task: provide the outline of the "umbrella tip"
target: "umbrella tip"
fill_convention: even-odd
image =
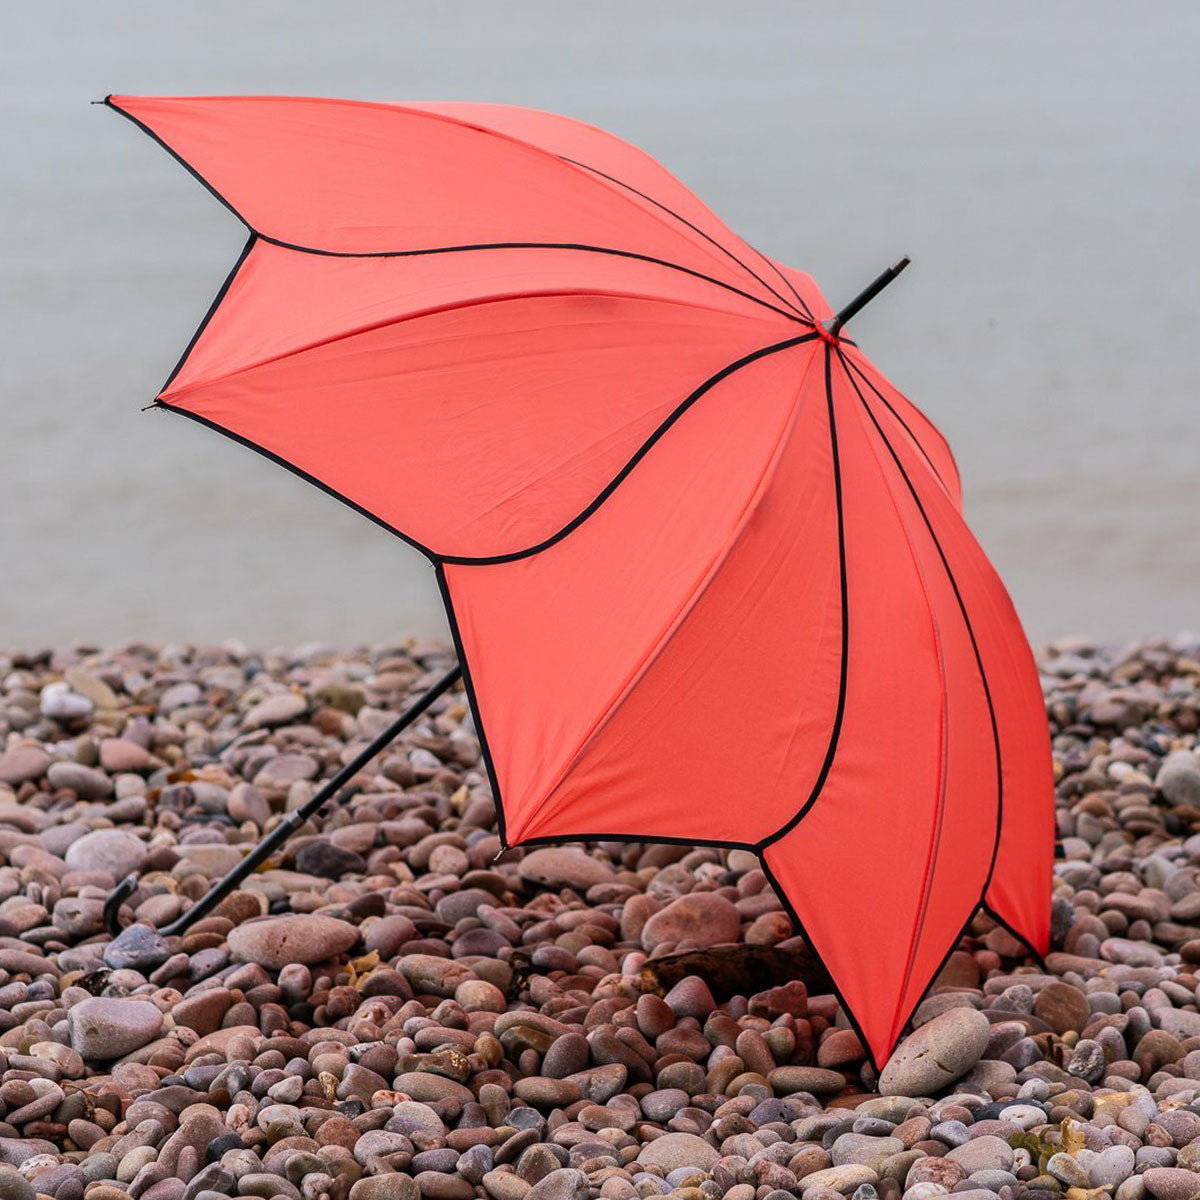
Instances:
[[[89,102],[93,105],[101,105],[108,106],[110,103],[112,94],[108,94],[103,98]]]
[[[825,324],[825,329],[831,339],[835,339],[844,325],[889,284],[910,264],[910,259],[906,255],[892,266],[883,272],[865,289]]]

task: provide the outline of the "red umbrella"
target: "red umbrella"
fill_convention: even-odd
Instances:
[[[601,130],[552,114],[481,104],[390,104],[273,97],[109,98],[108,103],[159,141],[251,230],[245,249],[156,403],[215,428],[297,472],[418,548],[435,564],[508,847],[563,839],[652,840],[740,847],[755,852],[801,932],[827,966],[848,1014],[877,1063],[884,1058],[978,907],[1040,953],[1047,949],[1053,828],[1049,741],[1034,662],[1006,592],[963,521],[958,473],[943,436],[839,331],[852,309],[835,318],[811,278],[748,247],[652,158]]]

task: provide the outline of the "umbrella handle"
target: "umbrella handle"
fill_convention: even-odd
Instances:
[[[302,825],[340,792],[347,783],[461,678],[463,668],[457,663],[400,714],[393,723],[372,741],[334,776],[303,806],[290,813],[240,862],[224,876],[199,900],[176,920],[159,930],[163,936],[179,935],[212,910]],[[138,886],[138,875],[130,874],[120,881],[110,894],[103,907],[103,923],[114,937],[121,933],[120,908]]]
[[[898,276],[910,263],[909,257],[903,257],[895,264],[883,272],[865,289],[856,296],[824,326],[830,337],[836,338],[843,326]]]

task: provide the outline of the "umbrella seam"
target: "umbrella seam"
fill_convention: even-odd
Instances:
[[[802,404],[801,397],[818,358],[814,352],[797,384],[791,410],[784,422],[768,460],[738,517],[728,544],[714,558],[622,686],[618,689],[529,815],[527,826],[544,810],[565,778],[578,764],[596,738],[611,721],[640,682],[658,659],[706,593],[729,557],[741,542],[752,519],[775,476],[781,455],[795,427]]]
[[[810,333],[767,346],[742,357],[709,377],[691,393],[667,416],[587,507],[555,533],[541,542],[522,550],[498,555],[479,557],[436,555],[437,560],[448,564],[470,566],[498,565],[530,557],[550,548],[578,528],[608,499],[655,445],[693,405],[728,376],[760,359],[796,346],[816,341],[818,335]]]
[[[230,371],[186,384],[172,394],[175,399],[289,359],[297,359],[305,354],[381,330],[401,326],[407,322],[488,305],[497,305],[517,301],[580,297],[642,301],[748,320],[753,318],[728,310],[661,296],[613,290],[589,290],[564,288],[505,293],[472,297],[464,301],[434,306],[367,324],[275,354]],[[181,368],[224,297],[257,238],[253,234],[249,243],[189,346],[175,373]],[[170,385],[169,380],[158,396],[162,399]]]
[[[804,300],[799,291],[783,271],[779,263],[756,247],[742,239],[745,245],[750,249],[765,263],[771,268],[797,300],[815,323],[818,321],[815,315]],[[812,280],[814,287],[817,287],[815,280]]]
[[[519,146],[544,159],[567,166],[571,171],[585,179],[603,174],[533,142],[463,118],[453,116],[437,110],[416,108],[401,104],[383,104],[379,102],[343,101],[352,104],[373,104],[390,111],[400,111],[434,120],[444,121],[459,128],[468,129],[513,145]],[[742,266],[744,270],[748,270],[730,251],[715,240],[701,233],[702,237]],[[653,202],[695,232],[701,232],[663,205]],[[678,233],[677,229],[661,218],[650,213],[657,223],[672,232]],[[625,203],[642,213],[647,211],[626,196]],[[601,186],[603,190],[611,195],[611,189]],[[692,239],[685,239],[695,245],[699,245]]]
[[[784,304],[796,311],[801,311],[727,247],[684,217],[659,201],[622,180],[588,164],[565,155],[559,155],[563,160],[624,188],[659,208],[691,229],[724,253]],[[781,275],[786,285],[794,294],[804,312],[811,320],[816,320],[811,310],[793,286]],[[757,254],[765,260],[765,255],[744,243]],[[730,233],[736,235],[731,228]]]
[[[987,704],[993,737],[997,796],[997,811],[992,858],[981,894],[981,904],[990,885],[997,858],[1003,822],[1003,762],[998,720],[982,656],[970,617],[953,572],[917,490],[890,441],[849,371],[847,376],[880,437],[896,464],[915,502],[933,542],[955,595],[974,653]]]
[[[877,447],[873,444],[860,412],[859,423],[883,481],[888,498],[904,537],[906,547],[920,586],[933,638],[939,686],[939,706],[936,805],[931,842],[927,853],[921,888],[919,907],[905,960],[905,974],[898,994],[901,1000],[907,992],[915,965],[918,945],[925,926],[936,868],[940,855],[946,803],[948,736],[947,684],[943,643],[939,624],[930,597],[925,572],[917,557],[911,533],[901,511]],[[898,1034],[899,1029],[893,1029],[893,1035]]]
[[[875,385],[861,366],[848,356],[844,355],[846,364],[871,390],[887,408],[899,423],[925,459],[930,469],[944,490],[953,498],[953,493],[933,462],[921,441],[917,437],[908,423]],[[957,473],[957,464],[948,442],[919,408],[908,399],[897,392],[927,424],[931,432],[938,437]]]
[[[511,249],[540,249],[602,254],[662,266],[736,294],[798,324],[810,327],[815,323],[790,309],[780,307],[724,281],[672,261],[633,251],[584,243],[516,241],[459,244],[384,251],[357,252],[328,250],[291,242],[260,232],[259,239],[283,249],[318,257],[342,259],[380,259],[422,257],[442,254]]]
[[[824,760],[808,797],[788,821],[755,844],[758,854],[793,830],[811,809],[821,794],[836,757],[845,711],[848,677],[849,625],[848,577],[845,546],[845,527],[840,458],[832,383],[832,349],[830,343],[825,341],[825,385],[837,518],[842,638],[838,700]]]

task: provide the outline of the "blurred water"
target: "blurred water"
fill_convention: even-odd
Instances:
[[[1168,0],[1136,15],[1125,5],[1095,1],[815,5],[779,2],[568,5],[520,0],[495,5],[259,0],[254,4],[205,3],[24,6],[7,13],[1,93],[0,293],[0,645],[88,640],[240,637],[253,643],[382,639],[443,628],[431,570],[416,553],[302,482],[196,425],[138,408],[153,396],[241,246],[241,227],[156,147],[109,111],[86,103],[107,93],[298,93],[363,97],[487,99],[559,110],[610,128],[655,153],[752,242],[813,273],[836,304],[904,252],[916,265],[854,325],[863,347],[949,434],[965,478],[968,513],[1036,639],[1081,629],[1109,639],[1200,625],[1200,558],[1196,490],[1200,426],[1198,316],[1200,8]]]

